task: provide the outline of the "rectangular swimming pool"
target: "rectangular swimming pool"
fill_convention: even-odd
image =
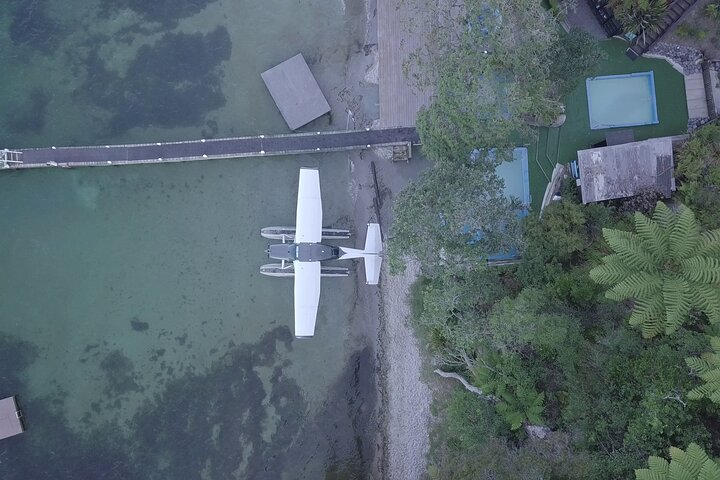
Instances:
[[[586,86],[588,102],[590,125],[590,129],[599,129],[646,125],[659,123],[657,112],[653,71],[627,74],[586,78]]]

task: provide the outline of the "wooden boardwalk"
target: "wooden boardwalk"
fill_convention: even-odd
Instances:
[[[411,54],[419,49],[425,40],[424,32],[418,31],[410,32],[404,20],[413,18],[416,13],[408,2],[401,4],[400,0],[378,0],[378,39],[379,65],[379,124],[381,128],[402,126],[415,127],[417,114],[421,107],[429,105],[432,93],[430,89],[419,91],[403,71],[403,64],[409,59]]]
[[[375,147],[416,144],[420,141],[414,128],[390,128],[392,129],[305,133],[297,134],[230,138],[147,144],[70,147],[55,147],[31,149],[15,149],[22,163],[5,165],[9,169],[19,169],[45,167],[71,167],[180,162],[202,160],[272,155],[291,155],[349,150]]]

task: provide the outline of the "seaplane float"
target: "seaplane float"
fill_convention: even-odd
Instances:
[[[322,228],[322,206],[320,190],[319,170],[311,168],[300,168],[295,226],[266,227],[261,230],[262,237],[282,242],[268,245],[266,252],[269,257],[280,262],[261,266],[260,272],[265,275],[294,278],[294,300],[295,334],[296,338],[308,338],[314,335],[320,292],[320,277],[340,277],[348,275],[348,267],[322,265],[322,262],[334,260],[364,259],[366,283],[370,285],[377,285],[379,281],[381,262],[382,242],[379,223],[368,223],[364,250],[325,244],[323,240],[347,239],[351,236],[349,230],[326,228]]]

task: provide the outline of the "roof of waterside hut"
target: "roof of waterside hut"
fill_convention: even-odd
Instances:
[[[668,199],[675,188],[673,170],[672,137],[663,137],[642,141],[577,151],[582,199],[583,203],[587,203],[633,196],[653,189]]]
[[[330,107],[301,53],[297,55],[262,73],[261,76],[283,117],[291,130],[295,130],[323,115],[331,111]]]
[[[3,439],[22,433],[24,430],[15,398],[14,396],[6,398],[0,400],[0,439]]]

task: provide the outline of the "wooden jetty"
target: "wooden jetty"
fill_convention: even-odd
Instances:
[[[0,150],[0,152],[12,152],[12,161],[5,161],[0,167],[7,169],[19,169],[49,167],[70,168],[74,167],[169,163],[214,159],[318,153],[379,147],[408,146],[419,143],[419,137],[414,127],[399,127],[386,129],[319,132],[216,139],[203,139],[190,141],[125,145],[114,145],[71,147],[57,147],[26,149]]]

